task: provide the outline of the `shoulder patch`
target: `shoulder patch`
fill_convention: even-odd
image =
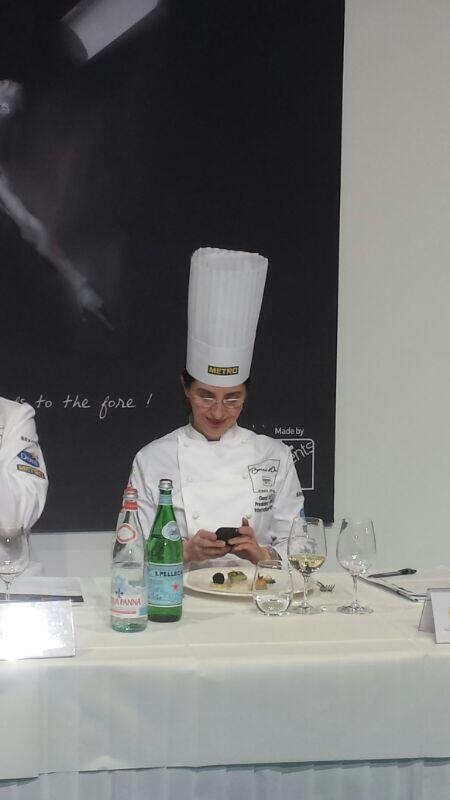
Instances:
[[[45,479],[45,475],[43,471],[34,467],[23,464],[18,464],[17,466],[17,470],[29,474],[33,475],[42,479]]]
[[[27,451],[28,450],[24,450],[19,452],[17,457],[25,463],[35,467],[39,467],[40,465],[38,458],[36,453]]]

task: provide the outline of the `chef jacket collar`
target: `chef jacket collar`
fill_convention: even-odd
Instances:
[[[223,434],[220,440],[211,442],[201,433],[194,428],[190,421],[185,430],[187,437],[194,440],[207,442],[213,444],[217,444],[221,442],[232,443],[245,440],[247,438],[245,429],[240,428],[236,423]]]

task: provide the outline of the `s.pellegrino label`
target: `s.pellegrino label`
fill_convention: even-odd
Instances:
[[[182,614],[183,584],[183,545],[172,505],[172,481],[168,479],[161,479],[159,483],[159,500],[158,507],[147,544],[147,576],[148,598],[148,616],[151,621],[164,622],[178,621]]]
[[[148,565],[148,589],[149,605],[161,608],[175,608],[181,606],[183,597],[183,565],[179,563],[172,564],[168,563],[163,564],[151,562]]]

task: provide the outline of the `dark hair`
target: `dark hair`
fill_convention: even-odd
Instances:
[[[187,371],[186,367],[185,367],[182,373],[182,379],[184,384],[186,388],[190,388],[194,380],[197,380]],[[250,376],[242,384],[248,388],[251,379]]]
[[[186,366],[183,370],[182,375],[182,380],[186,388],[190,388],[194,380],[195,380],[191,374],[187,371]]]

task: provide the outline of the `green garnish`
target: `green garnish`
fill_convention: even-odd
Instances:
[[[235,582],[244,581],[248,578],[247,577],[242,571],[236,570],[231,570],[228,574],[228,578],[230,582]]]

